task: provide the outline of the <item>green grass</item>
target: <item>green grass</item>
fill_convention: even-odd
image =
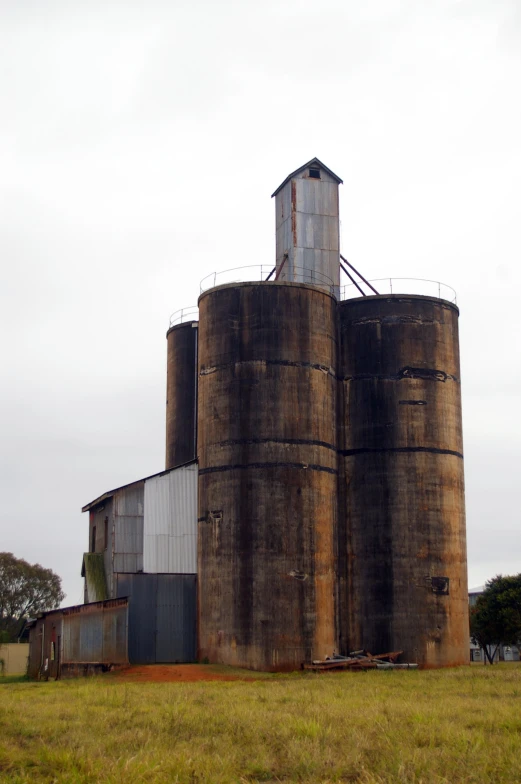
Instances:
[[[24,682],[28,680],[26,675],[0,675],[0,685],[16,683]]]
[[[46,782],[132,784],[143,782],[298,782],[431,783],[475,782],[480,784],[521,781],[521,664],[509,664],[490,667],[470,667],[439,671],[406,671],[328,674],[265,678],[254,682],[218,682],[143,684],[124,683],[110,677],[42,683],[21,682],[0,687],[0,780],[13,784]]]

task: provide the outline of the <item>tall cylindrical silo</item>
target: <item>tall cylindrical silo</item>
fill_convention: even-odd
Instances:
[[[403,649],[405,659],[426,667],[455,665],[468,662],[468,604],[461,404],[457,306],[442,300],[426,297],[397,295],[368,297],[345,301],[339,305],[341,346],[339,367],[343,400],[340,404],[340,482],[339,545],[341,602],[341,645],[343,650],[364,648],[376,653]]]
[[[167,333],[167,390],[166,413],[166,460],[165,469],[169,469],[195,459],[197,454],[197,365],[198,321],[189,321],[170,328]]]
[[[200,297],[198,424],[199,480],[198,592],[199,596],[199,656],[207,660],[261,670],[287,670],[332,653],[335,648],[335,569],[334,558],[337,481],[336,406],[336,300],[323,290],[299,283],[250,283],[216,287]]]

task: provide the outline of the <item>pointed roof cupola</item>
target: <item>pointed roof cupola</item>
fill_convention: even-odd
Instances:
[[[315,157],[286,177],[272,195],[275,199],[276,215],[276,281],[299,282],[321,287],[338,297],[340,284],[339,209],[338,185],[342,183],[342,179]]]

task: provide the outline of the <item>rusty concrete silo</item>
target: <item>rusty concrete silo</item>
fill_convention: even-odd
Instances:
[[[165,466],[167,470],[196,458],[197,450],[197,365],[198,321],[188,321],[169,328],[167,335],[167,390],[166,413],[166,457]]]
[[[336,301],[327,291],[303,284],[263,282],[218,286],[200,297],[198,423],[199,493],[198,579],[199,583],[199,658],[261,670],[295,669],[303,662],[331,654],[335,647],[335,583],[334,544],[336,525],[337,473],[336,414]]]
[[[430,668],[468,662],[468,610],[461,405],[457,307],[445,301],[427,297],[392,295],[352,299],[339,304],[341,341],[339,371],[342,392],[340,405],[340,478],[339,547],[341,596],[340,631],[342,650],[364,648],[374,652],[404,650],[404,658]]]

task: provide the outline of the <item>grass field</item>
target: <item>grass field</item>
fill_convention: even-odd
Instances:
[[[475,666],[443,671],[408,671],[270,676],[255,682],[125,683],[110,675],[96,678],[43,683],[0,679],[0,782],[46,782],[132,784],[139,782],[360,782],[364,784],[387,782],[480,782],[521,782],[521,664],[507,664],[490,667]]]

